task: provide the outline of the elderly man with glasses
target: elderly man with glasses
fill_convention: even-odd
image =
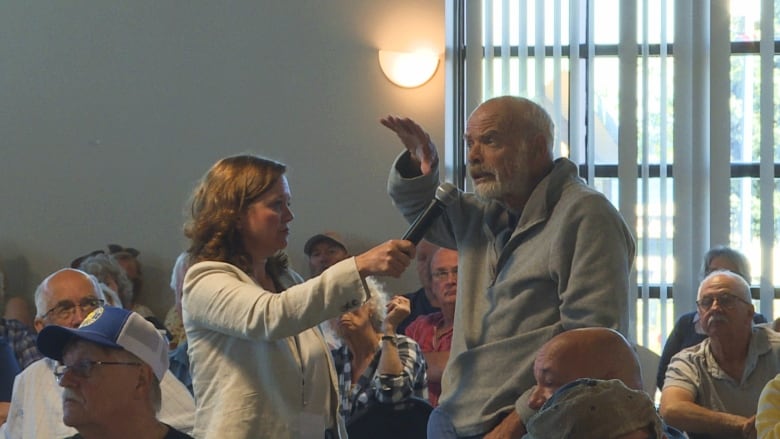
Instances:
[[[716,437],[756,438],[755,417],[759,397],[763,388],[780,370],[780,335],[766,327],[753,325],[754,308],[748,283],[740,275],[727,271],[715,271],[707,276],[699,286],[697,305],[701,318],[702,327],[709,337],[699,344],[681,351],[673,357],[668,367],[661,399],[660,412],[664,419],[671,425],[687,432],[692,439]]]
[[[49,358],[42,358],[31,365],[16,377],[7,422],[0,427],[0,438],[65,437],[75,434],[76,430],[63,424],[62,392],[57,383],[54,374],[57,362]],[[54,325],[77,329],[90,313],[104,304],[103,292],[95,277],[79,270],[66,268],[49,275],[36,289],[35,296],[37,315],[34,324],[39,333],[45,328]],[[187,388],[170,373],[166,373],[161,382],[162,398],[161,421],[186,432],[191,431],[194,421],[194,402]]]
[[[441,391],[441,379],[450,355],[456,302],[458,265],[458,255],[457,251],[445,248],[437,248],[429,260],[429,269],[431,284],[431,290],[439,306],[441,311],[417,317],[405,330],[405,334],[419,344],[427,363],[428,389],[429,402],[436,408]]]

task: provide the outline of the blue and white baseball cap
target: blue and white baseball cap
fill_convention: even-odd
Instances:
[[[62,362],[63,349],[74,337],[98,344],[110,348],[123,349],[133,354],[151,367],[158,379],[162,380],[169,365],[168,352],[168,343],[153,324],[135,312],[115,307],[100,307],[91,312],[76,329],[53,325],[45,327],[39,334],[37,338],[37,345],[40,352],[47,357]]]

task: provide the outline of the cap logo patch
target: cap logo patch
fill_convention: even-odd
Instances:
[[[87,315],[78,328],[82,328],[90,325],[97,321],[103,313],[103,308],[99,307],[94,310]]]

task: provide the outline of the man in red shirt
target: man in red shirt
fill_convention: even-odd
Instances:
[[[429,391],[429,400],[434,407],[438,404],[438,400],[441,390],[441,377],[447,362],[449,358],[455,310],[457,285],[458,257],[457,251],[445,248],[439,248],[430,259],[431,290],[439,305],[441,311],[430,314],[420,316],[406,328],[405,334],[416,341],[420,346],[428,366],[427,370]]]

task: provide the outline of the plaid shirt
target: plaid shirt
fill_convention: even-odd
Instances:
[[[390,404],[402,401],[411,396],[427,399],[427,391],[426,364],[419,346],[414,340],[402,335],[397,335],[397,347],[403,368],[402,374],[397,376],[378,374],[377,369],[381,353],[381,345],[377,350],[370,364],[353,386],[351,366],[352,354],[346,345],[332,351],[333,357],[338,378],[338,383],[341,406],[341,414],[347,423],[350,416],[369,405],[378,403]]]
[[[15,355],[20,368],[23,369],[39,359],[43,358],[37,348],[36,341],[37,335],[26,326],[17,320],[11,320],[0,318],[0,338],[4,338],[10,345]]]

